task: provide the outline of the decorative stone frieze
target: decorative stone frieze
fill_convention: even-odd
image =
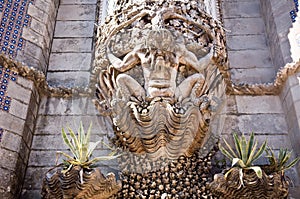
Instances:
[[[174,160],[183,155],[189,157],[204,144],[213,107],[212,97],[219,71],[217,66],[227,68],[227,57],[224,39],[224,34],[221,24],[206,13],[203,2],[189,1],[144,1],[143,3],[118,1],[114,16],[107,19],[107,23],[100,28],[95,63],[95,73],[99,73],[99,80],[96,105],[100,113],[110,116],[114,124],[118,145],[123,147],[136,154],[148,154],[153,160],[163,157]]]

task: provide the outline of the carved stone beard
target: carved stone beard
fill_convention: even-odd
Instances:
[[[175,67],[179,64],[174,64],[175,60],[175,56],[172,53],[168,52],[161,52],[160,50],[156,50],[158,51],[153,55],[153,54],[149,56],[151,56],[148,60],[151,62],[147,64],[149,66],[147,67],[143,67],[144,76],[145,80],[145,89],[147,92],[147,96],[151,98],[158,97],[173,97],[175,93],[176,85],[176,81],[177,71],[178,67]]]

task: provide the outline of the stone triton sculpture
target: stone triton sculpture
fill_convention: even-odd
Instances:
[[[226,67],[227,63],[225,44],[223,40],[223,31],[218,21],[209,16],[196,1],[148,1],[127,2],[124,6],[122,1],[118,1],[114,16],[109,17],[104,25],[100,28],[99,33],[95,66],[95,73],[99,75],[95,103],[101,114],[109,116],[112,120],[116,137],[115,143],[129,152],[139,155],[147,154],[148,158],[155,160],[163,157],[169,160],[175,160],[181,156],[191,157],[195,151],[203,146],[207,137],[213,104],[212,97],[216,89],[215,83],[218,76],[218,66]]]

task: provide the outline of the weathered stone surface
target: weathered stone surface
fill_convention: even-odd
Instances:
[[[34,89],[34,85],[33,81],[32,81],[20,76],[18,76],[17,81],[18,84],[23,86],[24,87],[29,89],[32,90]]]
[[[89,81],[90,73],[88,72],[75,72],[71,71],[73,72],[49,72],[47,75],[47,80],[49,84],[50,85],[56,87],[62,86],[63,87],[71,87],[69,88],[76,87],[86,87],[89,85]]]
[[[28,14],[32,17],[33,17],[44,24],[47,24],[48,20],[49,17],[47,13],[42,10],[41,10],[38,8],[33,4],[29,4],[28,10]]]
[[[230,66],[232,68],[243,68],[247,69],[252,68],[267,68],[267,67],[271,68],[273,67],[270,56],[269,51],[266,49],[262,50],[254,49],[256,50],[251,50],[247,49],[249,50],[230,51],[228,52],[229,56]],[[274,79],[274,76],[270,77]]]
[[[31,150],[25,142],[26,141],[22,140],[20,145],[20,149],[19,153],[20,157],[22,160],[24,164],[25,166],[26,164],[25,168],[27,166],[29,157]],[[30,144],[32,143],[27,143]],[[24,172],[25,174],[25,169]]]
[[[227,38],[227,42],[228,50],[231,51],[249,50],[265,50],[267,51],[262,54],[264,55],[268,55],[267,41],[265,35],[261,34],[262,35],[228,35]],[[260,55],[261,51],[258,51],[258,56]],[[250,52],[246,52],[250,54],[251,54],[251,51]],[[232,60],[230,60],[231,62],[232,64]]]
[[[88,128],[90,123],[92,123],[92,128],[91,132],[92,134],[103,135],[103,136],[107,134],[107,131],[105,123],[104,118],[100,116],[96,116],[80,115],[79,116],[75,115],[61,116],[41,115],[38,119],[36,129],[36,135],[46,135],[44,134],[52,135],[56,135],[61,132],[61,128],[63,127],[70,126],[70,128],[74,129],[78,129],[78,125],[82,122],[84,129]]]
[[[43,11],[48,13],[52,13],[54,10],[54,5],[51,1],[43,0],[45,1],[41,0],[38,0],[40,1],[36,1],[34,5],[39,9]]]
[[[42,180],[45,174],[51,167],[28,167],[26,174],[23,188],[29,190],[41,190]]]
[[[55,32],[54,34],[56,38],[63,37],[92,37],[94,32],[94,21],[57,21],[56,24]]]
[[[244,69],[246,68],[238,69],[230,69],[232,81],[236,84],[244,83],[249,84],[269,83],[272,83],[274,80],[275,72],[273,68],[268,68],[256,68]]]
[[[13,99],[11,102],[11,107],[10,105],[9,113],[15,116],[25,120],[27,116],[28,111],[28,107],[29,108],[27,104],[21,103],[20,101]]]
[[[14,152],[19,153],[20,151],[22,139],[23,138],[19,135],[15,134],[11,132],[4,131],[4,135],[1,142],[1,147],[5,147],[4,148]],[[6,164],[2,164],[0,165],[4,165]]]
[[[71,39],[54,39],[53,41],[52,52],[56,53],[63,52],[91,52],[92,48],[92,38],[73,38]]]
[[[240,113],[257,114],[264,113],[283,113],[281,102],[279,97],[277,96],[236,96],[237,105],[239,114]]]
[[[30,67],[33,67],[44,72],[47,64],[46,63],[46,59],[44,55],[45,54],[43,48],[34,43],[33,43],[28,40],[27,40],[24,51],[20,51],[17,55],[17,60],[24,63]]]
[[[287,135],[288,133],[288,127],[285,119],[285,115],[283,114],[256,114],[252,115],[242,115],[238,117],[238,124],[240,132],[249,133],[253,132],[259,134],[267,134],[270,136],[276,136],[279,134],[284,135],[282,134]]]
[[[57,164],[56,163],[61,163],[63,159],[62,159],[61,155],[57,160],[59,160],[56,162],[56,160],[57,154],[55,150],[49,151],[40,151],[32,150],[30,154],[29,162],[28,166],[31,167],[53,167]],[[64,152],[71,155],[67,150],[63,150],[63,152]]]
[[[31,146],[33,135],[33,134],[29,127],[27,126],[29,125],[25,125],[25,127],[23,133],[23,139],[27,146],[28,147],[30,148]]]
[[[18,153],[16,152],[10,151],[3,148],[0,148],[1,155],[0,164],[1,165],[5,165],[5,168],[10,170],[13,171],[16,169],[18,160]]]
[[[62,5],[67,4],[72,4],[70,5],[75,4],[96,4],[97,2],[97,0],[61,0],[60,4]]]
[[[263,34],[264,32],[264,23],[262,19],[260,18],[231,18],[233,19],[228,19],[224,20],[224,24],[226,29],[230,30],[230,32],[228,32],[228,35],[232,35],[251,34]]]
[[[40,106],[39,114],[55,115],[59,115],[63,116],[64,115],[86,115],[88,110],[87,109],[87,108],[89,104],[93,105],[92,99],[90,98],[83,97],[81,98],[71,98],[67,99],[61,98],[43,98],[43,99]]]
[[[224,1],[223,5],[224,9],[224,18],[228,18],[237,17],[235,18],[242,17],[260,17],[260,4],[259,0],[254,0],[252,1],[243,1],[245,2],[237,1]]]
[[[61,134],[60,130],[56,135],[35,135],[33,138],[32,149],[37,150],[51,150],[56,151],[67,150],[68,148],[64,143]],[[93,134],[92,136],[91,134],[91,140],[96,141],[104,140],[102,136],[97,134]],[[30,164],[35,164],[31,162],[30,160]],[[76,130],[77,133],[77,129],[72,129],[75,130]],[[65,125],[62,126],[65,127]],[[101,145],[97,146],[100,147],[100,146]],[[66,129],[65,130],[68,132]]]
[[[19,118],[15,117],[8,113],[3,111],[0,111],[0,124],[1,128],[5,129],[6,130],[11,131],[18,134],[18,135],[22,136],[25,123],[25,121]],[[10,122],[7,122],[8,121]]]
[[[37,45],[42,48],[44,48],[45,44],[43,35],[41,35],[38,33],[29,28],[24,28],[23,31],[23,35],[22,33],[23,38],[31,42],[36,44]]]
[[[50,57],[49,66],[48,70],[51,71],[56,71],[75,70],[86,71],[90,69],[91,65],[91,53],[52,53]]]
[[[32,18],[31,21],[31,27],[30,25],[31,29],[32,29],[41,35],[45,37],[48,36],[48,32],[47,31],[46,25],[39,21],[34,18]]]
[[[95,20],[95,15],[96,7],[93,5],[61,5],[59,8],[58,14],[57,16],[57,20]]]
[[[27,104],[29,104],[31,97],[31,91],[29,89],[25,89],[25,88],[15,83],[13,83],[11,82],[8,87],[7,89],[7,93],[10,97],[18,100],[23,102]]]
[[[284,98],[283,100],[282,98],[283,109],[287,114],[287,115],[291,114],[289,113],[293,108],[294,110],[294,104],[292,103],[294,103],[290,90],[289,90]],[[289,119],[291,119],[290,117]]]
[[[10,199],[14,199],[16,195],[15,190],[15,188],[19,186],[17,183],[18,183],[17,179],[17,175],[15,173],[3,168],[0,168],[0,176],[1,180],[0,187],[0,198]]]

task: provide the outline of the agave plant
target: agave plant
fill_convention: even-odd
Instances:
[[[242,170],[245,169],[250,169],[254,171],[259,178],[262,178],[262,171],[260,167],[259,166],[255,166],[254,167],[253,162],[260,158],[263,153],[265,150],[267,142],[265,140],[262,145],[257,149],[258,145],[258,143],[254,138],[254,133],[251,133],[249,140],[248,141],[244,135],[242,135],[240,139],[235,132],[233,135],[235,147],[235,150],[231,147],[225,139],[224,138],[224,142],[227,148],[220,146],[220,151],[228,158],[232,161],[232,167],[225,175],[225,179],[228,175],[234,168],[239,167],[240,169],[240,179],[242,184],[243,184],[242,177],[243,179],[243,174]]]
[[[267,152],[267,157],[270,163],[270,166],[273,172],[282,172],[283,175],[284,171],[289,169],[294,166],[299,161],[299,157],[294,159],[294,160],[289,163],[288,162],[291,156],[292,152],[293,151],[288,151],[288,149],[281,149],[279,150],[278,159],[275,155],[273,151],[270,147],[267,147],[266,154]]]
[[[90,137],[91,133],[92,123],[90,125],[86,134],[85,133],[82,123],[81,122],[78,130],[77,137],[75,134],[73,130],[69,127],[67,127],[69,134],[69,137],[63,127],[62,130],[62,137],[64,142],[68,147],[72,153],[73,157],[64,152],[60,151],[57,152],[57,154],[61,154],[67,158],[68,159],[63,161],[67,169],[62,172],[66,172],[69,171],[72,167],[73,166],[77,166],[75,165],[81,166],[82,169],[88,169],[94,166],[95,163],[99,161],[106,160],[110,160],[118,157],[121,155],[115,155],[117,151],[116,150],[112,151],[109,155],[105,156],[101,156],[90,159],[92,155],[92,154],[96,147],[101,141],[94,142],[90,142]]]

